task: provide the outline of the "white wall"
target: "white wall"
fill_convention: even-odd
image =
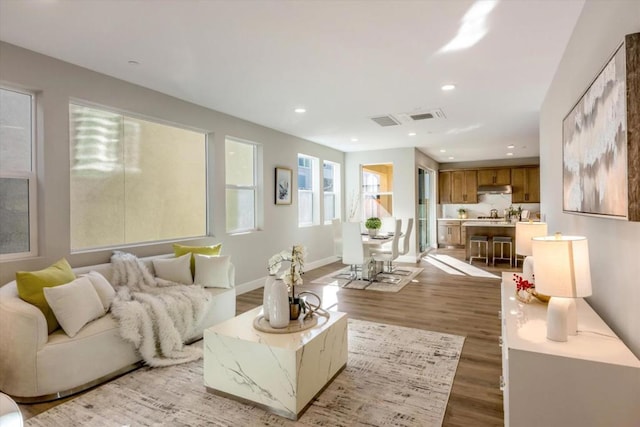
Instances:
[[[598,73],[623,39],[624,35],[640,31],[640,2],[636,0],[624,1],[601,1],[587,0],[542,106],[540,120],[541,209],[546,215],[550,233],[560,231],[566,234],[585,235],[589,241],[593,294],[588,300],[593,307],[632,350],[640,358],[640,223],[567,214],[562,213],[562,120]]]
[[[330,259],[333,255],[333,245],[330,224],[299,229],[297,225],[297,198],[294,193],[292,206],[275,206],[273,202],[274,166],[285,166],[296,170],[299,152],[344,165],[344,154],[341,152],[131,84],[5,43],[0,43],[0,82],[36,91],[39,99],[39,114],[42,121],[38,144],[39,256],[35,258],[1,263],[0,268],[0,285],[13,279],[17,270],[31,270],[43,268],[65,256],[74,267],[108,262],[112,251],[98,251],[80,254],[70,254],[69,178],[69,129],[68,106],[70,99],[77,99],[156,119],[211,132],[208,162],[212,173],[209,196],[213,198],[211,217],[213,237],[186,243],[202,243],[223,242],[223,254],[229,254],[237,268],[237,283],[245,283],[265,276],[267,259],[274,253],[298,242],[308,247],[308,264]],[[224,140],[227,135],[263,144],[264,168],[260,181],[264,184],[264,229],[258,232],[233,236],[225,234],[224,183]],[[127,249],[140,257],[171,252],[171,244],[153,244]]]

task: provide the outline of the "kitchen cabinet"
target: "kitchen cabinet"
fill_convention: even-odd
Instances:
[[[511,185],[511,168],[500,168],[498,169],[482,169],[478,170],[477,174],[478,180],[478,185]]]
[[[438,244],[443,247],[452,246],[459,246],[462,244],[461,233],[461,221],[451,220],[438,220]]]
[[[477,170],[460,170],[451,172],[451,203],[478,203],[477,186],[478,186],[477,179]]]
[[[540,178],[539,167],[524,167],[522,168],[511,168],[512,203],[540,203]]]
[[[564,426],[597,427],[602,426],[637,426],[640,419],[640,406],[637,401],[640,394],[640,362],[629,349],[582,298],[576,299],[576,310],[578,322],[578,334],[569,338],[568,342],[556,342],[546,339],[546,319],[547,305],[534,301],[525,305],[516,300],[512,271],[502,273],[500,322],[502,331],[500,339],[502,350],[502,367],[501,388],[503,392],[504,420],[505,427]]]
[[[439,204],[448,204],[452,203],[451,198],[452,175],[452,171],[444,171],[438,173],[438,186]]]

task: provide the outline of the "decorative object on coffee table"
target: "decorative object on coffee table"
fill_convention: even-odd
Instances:
[[[289,323],[290,318],[289,311],[289,300],[287,286],[282,280],[276,280],[271,287],[269,301],[269,323],[272,328],[285,328]]]
[[[268,269],[270,274],[277,275],[281,267],[283,262],[287,261],[291,262],[289,266],[279,278],[290,288],[289,306],[289,315],[291,320],[297,319],[305,307],[296,294],[295,290],[295,286],[304,284],[302,278],[306,251],[304,247],[300,245],[293,245],[291,251],[284,250],[271,257],[268,263]]]
[[[272,286],[276,279],[275,274],[270,274],[265,281],[263,292],[263,306],[264,316],[267,321],[269,320],[269,309],[270,305],[271,290]]]

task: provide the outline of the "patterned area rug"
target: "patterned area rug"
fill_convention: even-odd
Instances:
[[[357,289],[372,290],[384,292],[398,292],[408,284],[412,282],[419,282],[413,279],[424,269],[414,267],[400,266],[397,270],[397,274],[383,273],[378,274],[376,282],[371,282],[364,280],[350,280],[348,277],[351,268],[347,267],[312,281],[311,283],[342,287],[346,289]]]
[[[99,387],[70,401],[57,406],[25,422],[25,426],[62,426],[77,425],[97,427],[118,426],[261,426],[441,426],[465,337],[396,326],[349,319],[349,350],[347,366],[298,420],[294,422],[269,413],[262,409],[209,393],[204,387],[202,361],[161,368],[142,368]]]

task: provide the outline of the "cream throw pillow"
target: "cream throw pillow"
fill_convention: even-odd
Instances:
[[[193,280],[190,268],[191,254],[189,253],[175,258],[165,259],[155,259],[152,261],[154,266],[156,276],[162,279],[173,282],[184,284],[193,284]]]
[[[230,256],[209,256],[197,254],[194,254],[195,260],[195,278],[194,283],[207,287],[230,288],[233,286],[229,281],[229,274]]]
[[[87,277],[80,277],[67,284],[51,287],[47,287],[43,288],[44,295],[58,322],[65,332],[70,337],[74,337],[83,326],[91,321],[104,315],[105,310],[101,301],[89,278]]]
[[[115,297],[116,293],[113,287],[103,275],[98,272],[94,271],[90,271],[87,275],[81,275],[88,277],[97,293],[101,301],[105,311],[108,311],[112,302]]]

